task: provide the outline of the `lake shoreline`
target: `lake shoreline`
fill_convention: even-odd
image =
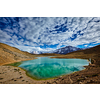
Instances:
[[[76,72],[66,75],[65,75],[55,78],[47,80],[35,80],[28,76],[27,77],[26,71],[18,67],[10,66],[0,66],[0,84],[93,84],[91,83],[95,84],[99,84],[100,82],[100,67],[96,67],[96,64],[95,66],[92,64],[87,65],[89,66],[84,66],[86,69]],[[15,74],[17,73],[15,72],[19,73],[19,74]],[[6,70],[3,72],[1,71]],[[19,72],[17,71],[20,70]],[[10,76],[9,78],[7,77]],[[20,72],[21,74],[20,76]],[[1,76],[2,74],[2,78]]]

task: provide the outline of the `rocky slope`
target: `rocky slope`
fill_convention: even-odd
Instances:
[[[61,55],[54,57],[51,58],[77,58],[86,59],[90,60],[91,58],[91,63],[87,66],[85,66],[86,68],[87,69],[77,72],[67,75],[64,76],[60,78],[57,78],[55,82],[54,80],[52,83],[61,84],[79,84],[77,83],[82,84],[100,84],[100,45],[84,50],[81,50],[66,54],[67,55]],[[49,83],[51,83],[50,81]]]
[[[61,48],[54,51],[53,53],[60,54],[66,54],[74,51],[81,50],[83,49],[75,47],[70,46],[66,46],[66,47]]]
[[[1,43],[0,44],[0,65],[1,65],[5,63],[7,63],[19,61],[22,60],[20,61],[30,59],[34,59],[35,56],[27,52],[20,51],[19,49],[15,48],[5,44]]]

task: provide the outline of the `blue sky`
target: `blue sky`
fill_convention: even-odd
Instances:
[[[33,51],[46,51],[44,52],[50,51],[66,46],[72,46],[82,48],[86,48],[95,46],[99,44],[100,44],[100,17],[16,17],[18,18],[12,17],[0,17],[0,42],[4,43],[17,48],[21,50],[30,52]]]

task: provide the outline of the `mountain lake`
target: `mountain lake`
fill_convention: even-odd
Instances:
[[[57,58],[43,57],[37,57],[37,59],[25,61],[23,61],[17,66],[25,70],[26,70],[27,75],[35,79],[40,80],[46,79],[53,78],[60,76],[69,74],[77,71],[82,71],[80,70],[86,69],[82,66],[89,65],[89,61],[85,59],[61,59]]]

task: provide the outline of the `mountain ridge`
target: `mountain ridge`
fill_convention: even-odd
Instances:
[[[40,51],[32,51],[29,53],[35,54],[39,54],[50,53],[61,54],[65,54],[75,51],[79,50],[83,50],[83,49],[71,46],[67,46],[65,47],[64,47],[51,51],[44,52]]]
[[[61,54],[66,54],[74,51],[81,50],[83,49],[71,46],[67,46],[56,50],[54,53]]]

